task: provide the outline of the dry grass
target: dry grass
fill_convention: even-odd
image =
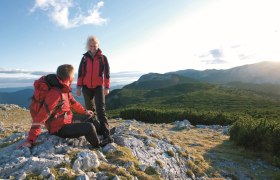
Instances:
[[[0,109],[0,122],[3,126],[5,130],[5,132],[4,133],[0,133],[0,139],[8,136],[13,133],[20,132],[28,131],[30,128],[32,121],[32,119],[28,110],[18,109],[7,110],[5,111]]]
[[[155,161],[157,165],[161,168],[163,168],[164,164],[164,162],[162,162],[162,161],[157,159],[156,161]]]
[[[124,147],[118,146],[117,151],[108,153],[106,154],[106,158],[110,161],[108,162],[112,162],[115,164],[119,164],[123,165],[128,162],[132,162],[134,166],[129,167],[125,170],[124,168],[116,168],[116,166],[103,163],[103,164],[99,169],[107,172],[111,172],[110,177],[112,177],[115,175],[122,176],[120,177],[125,177],[125,179],[131,179],[131,175],[136,176],[140,179],[151,180],[159,180],[161,179],[157,171],[151,167],[147,168],[145,172],[142,171],[138,168],[140,163],[136,157],[132,154],[131,150],[126,147]]]
[[[118,178],[125,179],[133,179],[133,176],[127,171],[125,171],[127,170],[121,167],[118,167],[114,165],[106,163],[100,163],[102,164],[98,167],[98,171],[105,171],[107,175],[110,179],[114,179],[112,178],[117,175],[120,177]]]

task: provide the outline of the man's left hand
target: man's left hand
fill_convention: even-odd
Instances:
[[[17,150],[18,149],[25,147],[29,147],[29,149],[32,145],[29,141],[25,141],[23,142],[17,146]]]

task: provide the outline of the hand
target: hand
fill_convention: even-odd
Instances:
[[[86,110],[85,113],[87,115],[93,116],[94,115],[93,111],[90,110]]]
[[[108,88],[104,88],[103,91],[103,92],[105,96],[108,95],[110,90]]]
[[[30,142],[26,141],[24,141],[24,142],[17,146],[17,149],[24,147],[31,147],[32,145]]]
[[[79,96],[81,95],[81,88],[77,88],[76,95]]]

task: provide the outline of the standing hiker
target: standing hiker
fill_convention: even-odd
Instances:
[[[80,96],[82,91],[86,107],[89,110],[94,110],[93,103],[93,98],[95,103],[97,116],[101,126],[101,131],[103,135],[103,143],[107,142],[110,143],[114,141],[110,135],[109,125],[105,110],[105,96],[109,94],[110,82],[110,70],[107,58],[102,52],[99,47],[99,43],[98,39],[94,36],[89,36],[87,40],[86,46],[87,52],[83,56],[80,63],[78,72],[77,89],[77,93],[76,91],[77,96]]]

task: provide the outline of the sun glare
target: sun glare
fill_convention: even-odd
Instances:
[[[278,48],[280,45],[280,24],[278,19],[280,12],[277,8],[279,3],[275,0],[269,0],[265,1],[261,0],[239,0],[229,1],[219,0],[208,2],[203,4],[199,1],[187,9],[185,13],[180,13],[180,16],[175,17],[173,21],[168,23],[154,31],[153,35],[148,37],[136,46],[128,48],[127,52],[121,52],[115,57],[116,61],[126,62],[131,68],[136,67],[144,71],[161,72],[173,71],[181,69],[221,69],[263,61],[280,61],[280,54]],[[113,64],[117,66],[121,65]]]

